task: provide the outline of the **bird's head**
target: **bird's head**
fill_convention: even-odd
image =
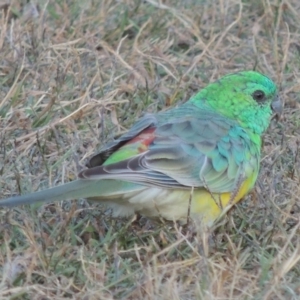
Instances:
[[[273,81],[264,75],[254,71],[244,71],[242,72],[227,75],[212,83],[198,93],[198,94],[190,100],[198,106],[204,105],[209,107],[227,117],[235,120],[240,123],[243,127],[247,128],[259,135],[265,131],[269,125],[272,111],[280,115],[282,111],[282,103],[278,95],[277,87]]]

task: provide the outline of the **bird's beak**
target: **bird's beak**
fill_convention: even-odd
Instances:
[[[280,95],[276,95],[274,99],[271,104],[271,107],[273,111],[277,116],[280,120],[280,118],[282,114],[283,108],[283,104],[279,96]]]

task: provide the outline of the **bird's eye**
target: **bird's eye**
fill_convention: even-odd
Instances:
[[[265,98],[265,94],[264,92],[260,90],[256,90],[252,95],[253,99],[257,101],[258,102],[260,102],[264,100]]]

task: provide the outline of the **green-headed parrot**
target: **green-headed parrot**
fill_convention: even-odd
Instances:
[[[108,145],[90,160],[88,169],[81,171],[75,181],[35,193],[0,200],[0,206],[13,206],[38,202],[50,202],[82,198],[100,202],[111,208],[114,216],[128,216],[138,213],[151,218],[156,217],[185,222],[190,217],[200,220],[203,225],[210,226],[225,211],[242,198],[253,188],[259,172],[262,139],[262,135],[269,125],[273,110],[281,114],[282,106],[275,83],[260,73],[251,70],[227,75],[208,85],[182,105],[156,114],[147,114],[134,124],[129,131]]]

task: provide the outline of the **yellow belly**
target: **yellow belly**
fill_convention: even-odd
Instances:
[[[170,220],[180,221],[184,224],[188,218],[188,213],[190,210],[190,217],[197,221],[200,221],[202,225],[211,226],[216,219],[246,195],[253,186],[257,176],[253,176],[245,181],[236,190],[231,193],[216,194],[212,194],[203,188],[191,190],[169,189],[165,189],[153,187],[146,187],[142,190],[130,193],[123,194],[119,199],[107,199],[107,201],[99,200],[105,203],[108,207],[112,208],[114,216],[129,216],[135,213],[140,213],[147,217],[161,217]]]
[[[212,194],[204,190],[195,191],[193,199],[192,198],[191,214],[193,218],[197,219],[200,217],[202,223],[207,226],[211,226],[216,219],[222,214],[226,213],[230,208],[244,197],[254,185],[256,178],[256,176],[247,180],[237,188],[234,192],[230,193],[216,194]]]

